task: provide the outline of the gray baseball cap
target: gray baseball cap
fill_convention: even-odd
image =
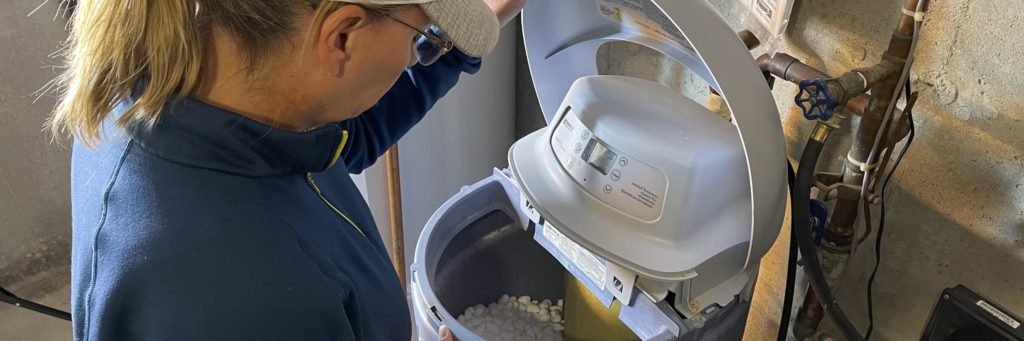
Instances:
[[[500,25],[494,13],[483,0],[334,0],[357,4],[391,5],[416,4],[420,6],[433,23],[441,29],[452,43],[463,52],[470,56],[481,57],[489,53],[496,45],[500,29]]]

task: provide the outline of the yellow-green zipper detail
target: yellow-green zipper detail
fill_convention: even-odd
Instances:
[[[352,220],[344,213],[328,200],[317,185],[314,180],[311,173],[307,173],[306,178],[307,182],[325,204],[330,208],[337,214],[345,220],[363,236],[366,236],[362,229]]]
[[[343,150],[346,146],[349,135],[347,130],[342,130],[342,136],[336,149],[333,154],[332,158],[327,168],[331,168],[339,159]]]

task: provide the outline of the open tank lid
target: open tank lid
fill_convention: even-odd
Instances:
[[[733,116],[732,122],[738,132],[746,168],[745,177],[749,184],[750,212],[743,225],[749,227],[749,241],[742,268],[755,264],[773,244],[781,226],[785,205],[786,186],[784,141],[777,107],[764,79],[749,52],[737,35],[709,3],[698,0],[559,0],[528,3],[523,13],[523,32],[528,63],[542,111],[549,125],[556,116],[572,84],[581,78],[598,74],[596,63],[596,51],[603,43],[611,41],[629,41],[649,47],[677,60],[701,77],[722,96]],[[605,258],[621,260],[630,256],[614,253],[591,240],[584,239],[579,242]],[[587,228],[580,226],[557,226],[573,237],[585,236],[572,230]],[[651,272],[644,269],[633,269],[641,274]],[[549,176],[565,176],[550,172]],[[519,178],[521,183],[531,180]],[[537,193],[526,193],[529,198]]]

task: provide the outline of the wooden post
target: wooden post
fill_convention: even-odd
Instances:
[[[397,144],[390,149],[385,153],[387,173],[388,202],[391,232],[392,262],[401,283],[403,290],[407,291],[407,277],[406,270],[404,232],[402,213],[402,203],[398,146]]]

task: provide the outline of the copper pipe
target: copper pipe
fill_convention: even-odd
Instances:
[[[884,60],[879,63],[868,67],[855,69],[851,71],[857,72],[863,77],[869,88],[880,81],[894,77],[898,77],[902,69],[902,64],[887,60]]]
[[[794,83],[799,83],[805,80],[826,79],[826,80],[835,78],[802,62],[790,55],[783,53],[776,53],[774,57],[764,54],[758,57],[756,61],[761,70],[769,72],[778,77]],[[858,73],[863,77],[868,88],[880,81],[890,78],[899,74],[902,70],[902,64],[888,60],[883,60],[882,62],[868,67],[854,69],[850,71]]]
[[[854,239],[854,225],[856,221],[858,210],[858,198],[838,197],[822,237],[822,252],[830,252],[836,254],[847,254],[852,252],[852,243]],[[823,308],[813,291],[809,290],[805,297],[794,323],[794,335],[799,339],[807,338],[814,334],[824,316]],[[850,155],[861,160],[865,159],[871,143],[881,124],[881,116],[864,114],[861,118],[854,140]],[[860,186],[863,176],[859,166],[854,165],[847,159],[844,163],[844,170],[843,183]]]
[[[405,253],[404,232],[402,213],[402,202],[400,178],[400,172],[398,146],[397,143],[385,153],[388,193],[388,200],[389,214],[391,229],[392,262],[403,289],[407,291],[407,283]]]
[[[854,98],[847,102],[847,108],[859,115],[864,112],[868,104],[869,100],[869,96],[865,95],[861,95]]]
[[[834,78],[827,74],[801,62],[793,56],[783,53],[776,53],[773,57],[767,54],[763,54],[756,59],[757,63],[761,70],[766,71],[778,77],[794,83],[799,83],[804,80],[825,79],[829,79]]]
[[[864,174],[859,165],[849,161],[852,159],[860,163],[867,162],[875,137],[882,128],[883,116],[893,98],[900,76],[899,72],[884,72],[887,76],[871,86],[871,96],[866,105],[850,151],[844,165],[843,183],[861,187]],[[854,236],[854,225],[859,211],[858,198],[849,198],[839,197],[834,207],[834,212],[827,225],[822,242],[823,252],[844,253],[851,253]],[[888,48],[879,64],[890,70],[902,70],[909,56],[914,28],[914,18],[901,12],[899,22],[891,37]],[[823,316],[821,305],[805,297],[805,302],[798,313],[796,325],[801,326],[799,335],[794,328],[794,335],[801,339],[812,335],[817,328]],[[924,1],[926,7],[928,0],[904,0],[903,12],[915,12],[918,1]],[[842,274],[832,274],[832,276],[842,276]],[[846,267],[836,267],[842,270]],[[813,296],[811,292],[807,294]]]
[[[763,54],[756,59],[757,63],[761,70],[768,72],[775,76],[794,83],[799,83],[804,80],[825,79],[833,79],[833,77],[802,62],[790,55],[783,53],[776,53],[774,57],[771,57],[767,54]],[[862,94],[847,101],[846,108],[860,116],[865,110],[869,101],[869,96]],[[874,78],[878,71],[882,71],[891,70],[891,66],[879,67],[873,68],[866,68],[864,73],[869,73],[867,76],[870,84],[878,81]]]
[[[883,171],[888,168],[888,164],[894,149],[895,143],[902,139],[900,132],[905,130],[909,133],[909,128],[906,124],[908,118],[897,112],[899,119],[896,129],[892,130],[884,143],[885,151],[883,155],[879,160],[878,170]],[[870,235],[872,231],[871,224],[865,224],[866,228],[858,238],[856,244],[858,245],[866,240]],[[872,193],[876,185],[880,180],[881,177],[874,177],[868,187],[868,193]],[[866,211],[869,209],[869,204],[873,203],[874,198],[869,198],[862,202],[862,209]],[[869,213],[866,217],[870,217]]]
[[[817,296],[814,292],[812,288],[808,287],[804,300],[793,323],[793,335],[800,340],[806,339],[815,333],[817,329],[817,324],[812,321],[821,321],[824,316],[824,310]]]
[[[900,16],[899,22],[897,27],[897,31],[906,35],[913,35],[915,24],[915,18],[905,13],[913,13],[917,11],[916,7],[918,4],[918,0],[904,0],[902,7],[905,11]],[[921,0],[922,8],[922,12],[927,12],[930,1],[928,0]]]
[[[898,120],[896,124],[896,128],[892,130],[885,143],[886,154],[881,159],[881,163],[878,169],[883,170],[887,169],[891,157],[895,152],[895,147],[897,143],[905,138],[909,133],[909,117],[898,109],[895,114],[897,114]],[[874,193],[882,177],[876,177],[872,179],[872,183],[869,187],[869,192]]]
[[[863,115],[857,129],[852,146],[847,158],[844,162],[844,171],[843,182],[855,186],[860,186],[864,175],[860,165],[852,163],[850,159],[862,162],[867,159],[867,154],[870,153],[871,145],[881,126],[882,120],[881,116],[869,112]],[[849,238],[853,235],[855,222],[858,210],[856,206],[859,198],[839,198],[834,208],[835,212],[826,227],[825,236],[831,235],[831,242],[839,247],[849,245]]]

